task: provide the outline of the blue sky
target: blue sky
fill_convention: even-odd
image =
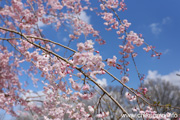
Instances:
[[[180,77],[176,77],[176,73],[180,73],[180,13],[180,0],[125,0],[128,9],[124,12],[120,12],[119,15],[121,19],[127,19],[132,24],[128,30],[132,30],[138,33],[142,33],[144,38],[147,43],[151,45],[156,46],[156,50],[163,53],[160,59],[152,58],[151,56],[151,52],[147,53],[142,49],[144,46],[136,48],[135,51],[138,52],[138,56],[135,58],[136,62],[139,72],[146,75],[146,78],[162,78],[175,84],[180,86]],[[92,12],[86,11],[79,17],[93,25],[96,30],[100,31],[100,35],[105,39],[107,44],[100,46],[96,43],[95,45],[95,49],[100,51],[100,54],[104,57],[102,59],[111,58],[115,55],[120,58],[118,51],[120,50],[118,46],[122,42],[116,38],[118,38],[115,32],[116,31],[108,32],[104,30],[105,26],[103,24],[103,20],[98,15],[98,17]],[[52,31],[50,26],[43,26],[41,23],[41,27],[44,31],[43,34],[50,39],[57,39],[61,43],[67,45],[69,39],[67,34],[61,33],[61,29],[59,32]],[[135,68],[131,59],[130,61],[130,80],[127,85],[134,88],[138,88],[139,82]],[[104,76],[100,76],[100,79],[106,78],[102,81],[107,83],[105,84],[110,84],[113,79],[105,74]],[[116,77],[121,78],[122,76],[120,75],[118,70],[111,69],[110,72],[114,74]],[[75,48],[76,41],[71,43],[70,47]],[[83,38],[77,41],[85,42]],[[60,48],[60,53],[65,51],[61,48]],[[110,85],[117,85],[115,82]],[[35,90],[40,90],[39,88]]]
[[[179,45],[180,41],[179,33],[180,35],[180,7],[179,9],[180,1],[178,0],[150,0],[152,1],[146,0],[138,0],[134,1],[126,1],[128,9],[126,15],[128,20],[132,22],[132,27],[131,27],[134,31],[142,33],[147,43],[152,44],[150,45],[156,46],[156,50],[163,53],[160,60],[148,57],[150,56],[148,55],[143,55],[144,53],[136,58],[139,70],[144,73],[148,76],[148,72],[149,70],[156,71],[162,76],[166,75],[170,75],[174,73],[173,77],[171,77],[172,81],[174,81],[178,82],[179,83],[175,83],[180,86],[180,78],[177,77],[173,80],[173,78],[176,72],[174,71],[179,71],[180,69],[180,57],[179,55],[180,49]]]
[[[179,61],[180,61],[179,51],[180,51],[179,43],[180,37],[179,38],[180,30],[180,7],[179,9],[180,1],[178,0],[150,0],[152,1],[146,0],[139,0],[131,1],[125,0],[128,9],[124,12],[120,12],[119,15],[121,19],[127,19],[132,24],[128,30],[132,30],[137,33],[142,33],[145,40],[149,45],[155,46],[157,51],[163,53],[160,59],[154,58],[151,57],[151,51],[147,53],[141,48],[146,46],[138,47],[134,50],[139,54],[135,59],[139,72],[146,75],[146,78],[155,78],[160,77],[169,81],[173,81],[176,85],[180,85],[180,78],[176,76],[176,73],[179,73],[180,67]],[[103,57],[103,59],[112,58],[115,54],[118,58],[122,57],[118,54],[119,49],[118,45],[122,42],[116,38],[118,38],[115,31],[108,32],[104,29],[105,25],[103,24],[103,20],[93,12],[88,11],[84,11],[80,16],[80,18],[89,23],[92,24],[95,29],[99,31],[103,39],[105,39],[107,44],[100,46],[96,43],[95,45],[95,49],[100,51],[100,53]],[[58,32],[52,31],[50,27],[41,25],[41,27],[44,31],[45,36],[50,39],[55,39],[59,42],[63,44],[67,45],[70,39],[66,33],[62,32],[63,28]],[[130,81],[126,84],[137,89],[140,83],[138,79],[136,71],[131,59],[130,59]],[[107,84],[110,84],[112,79],[111,77],[105,75],[100,77],[99,79],[106,78]],[[110,72],[112,72],[116,77],[120,78],[122,77],[117,70],[111,69]],[[76,45],[77,41],[73,41],[69,46],[76,49]],[[82,36],[77,42],[84,42],[84,38]],[[97,2],[93,0],[93,4],[97,4]],[[60,48],[62,53],[64,50]],[[112,85],[116,85],[115,81]]]
[[[174,84],[180,85],[180,78],[176,77],[175,73],[180,71],[180,53],[179,55],[180,50],[179,44],[180,44],[180,16],[180,1],[178,0],[136,0],[131,1],[125,0],[128,9],[124,12],[119,14],[121,19],[126,19],[133,24],[128,28],[138,33],[142,33],[144,37],[146,42],[151,45],[156,46],[156,50],[163,53],[160,59],[150,58],[151,52],[147,53],[143,51],[141,47],[135,50],[140,54],[135,58],[139,71],[147,76],[151,78],[148,73],[149,70],[154,71],[152,76],[155,75],[155,70],[158,72],[156,76],[161,76],[175,75],[171,77],[167,79],[169,80],[179,82]],[[107,43],[107,47],[112,46],[107,51],[103,51],[106,55],[110,57],[114,54],[118,56],[117,52],[118,48],[117,46],[118,42],[117,37],[113,34],[102,34],[103,38],[105,38]],[[137,87],[139,81],[138,80],[137,75],[135,71],[134,66],[131,66],[130,70],[130,81],[128,85],[132,87]],[[96,26],[96,21],[94,22],[95,18],[91,17],[91,22]],[[113,73],[117,75],[118,77],[118,73]],[[102,27],[96,27],[99,28],[99,29]],[[152,77],[155,78],[157,77]]]

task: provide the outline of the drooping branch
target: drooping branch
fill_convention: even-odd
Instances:
[[[29,40],[28,41],[28,37],[32,37],[33,36],[27,36],[19,32],[14,30],[8,29],[1,27],[0,28],[0,29],[11,32],[15,33],[22,36],[23,37],[30,43],[36,47],[41,49],[57,57],[58,58],[59,58],[69,64],[73,67],[74,67],[74,65],[68,61],[68,60],[57,54],[41,46],[34,43]],[[82,72],[82,69],[76,66],[75,65],[75,69],[76,69],[80,72],[91,81],[95,84],[109,97],[114,101],[123,112],[123,113],[127,113],[126,112],[118,102],[103,88],[94,80],[90,77],[87,75],[86,74],[83,70]],[[164,107],[168,107],[165,105],[155,105],[150,103],[142,97],[138,95],[137,94],[136,92],[123,83],[122,82],[122,81],[117,78],[108,71],[105,69],[101,69],[103,70],[117,81],[125,87],[135,95],[141,99],[147,104],[150,106],[155,106]],[[60,45],[62,47],[63,47],[74,52],[78,52],[68,47],[61,44],[57,44]],[[43,40],[50,42],[52,42],[52,43],[54,42],[50,40],[37,37],[33,37],[34,38],[35,38]],[[180,107],[169,106],[172,108],[176,109],[180,109]]]
[[[127,112],[114,98],[102,87],[93,79],[89,76],[83,71],[82,70],[82,69],[76,66],[75,65],[75,69],[76,69],[80,72],[91,81],[99,88],[105,93],[103,94],[106,94],[118,107],[122,110],[123,114],[126,114],[127,115],[129,119],[134,120]],[[40,49],[45,51],[46,52],[55,56],[60,59],[69,64],[73,67],[74,65],[68,61],[68,60],[53,52],[39,45],[37,45],[37,44],[30,41],[27,36],[21,33],[14,30],[8,29],[1,27],[0,28],[0,29],[11,32],[15,33],[21,36],[26,39],[26,41],[38,48],[40,48]]]

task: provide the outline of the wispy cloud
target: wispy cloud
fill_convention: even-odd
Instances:
[[[152,23],[150,26],[152,33],[156,35],[160,33],[162,30],[160,27],[159,23]]]
[[[180,86],[180,76],[176,75],[179,74],[180,74],[180,71],[175,71],[170,73],[166,75],[162,75],[157,72],[159,71],[154,70],[156,71],[153,71],[149,70],[148,73],[147,78],[146,76],[145,82],[146,82],[151,79],[156,80],[161,79],[169,82],[173,84],[173,85]]]
[[[166,24],[169,24],[171,20],[171,18],[170,17],[166,17],[162,19],[162,22],[157,23],[153,23],[148,26],[150,27],[153,34],[157,35],[161,33],[162,31],[162,26]]]
[[[162,23],[163,24],[168,24],[171,20],[171,18],[169,17],[165,17],[167,18],[163,18]]]
[[[105,87],[107,86],[107,81],[104,77],[102,80],[100,79],[97,80],[97,82],[100,86]]]
[[[163,51],[163,54],[166,54],[171,50],[167,49]]]
[[[64,42],[67,42],[68,40],[65,36],[63,39]]]
[[[85,22],[90,24],[90,22],[91,16],[88,16],[86,12],[84,11],[83,10],[80,14],[80,15],[75,16],[78,17]],[[43,23],[40,19],[39,17],[38,22],[39,23],[37,23],[40,28],[45,27],[47,25]],[[43,16],[43,18],[48,18],[50,16]]]

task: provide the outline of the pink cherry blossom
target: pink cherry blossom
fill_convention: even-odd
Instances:
[[[88,108],[91,114],[95,113],[94,112],[94,108],[92,106],[88,106]]]
[[[114,66],[112,65],[116,64],[117,57],[115,56],[113,56],[113,59],[107,59],[107,64],[110,66]]]
[[[90,88],[88,84],[85,84],[82,89],[82,90],[87,91],[85,90],[90,90]]]
[[[129,78],[127,76],[123,76],[121,79],[122,83],[124,83],[124,84],[128,82],[129,80]]]

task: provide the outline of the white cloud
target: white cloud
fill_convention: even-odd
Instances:
[[[171,18],[169,17],[165,17],[164,19],[163,17],[162,24],[168,24],[171,20]]]
[[[167,49],[165,50],[164,50],[163,54],[166,54],[171,50]]]
[[[150,27],[153,34],[158,35],[162,30],[160,27],[159,23],[153,23],[148,27]]]
[[[77,17],[78,17],[85,22],[90,24],[90,20],[91,16],[88,16],[86,12],[84,11],[82,11],[79,16],[78,14]],[[46,26],[46,23],[45,25],[42,21],[41,22],[39,18],[37,25],[38,24],[39,27],[41,28]],[[44,18],[48,18],[50,16],[43,16]]]
[[[170,73],[166,75],[162,75],[157,72],[159,71],[154,70],[156,71],[153,71],[149,70],[148,73],[147,78],[146,76],[145,82],[147,82],[149,78],[149,81],[151,79],[156,80],[161,79],[169,82],[173,84],[173,85],[180,86],[180,76],[176,75],[179,74],[180,74],[180,71],[175,71]]]
[[[162,22],[158,23],[153,23],[148,26],[150,27],[153,34],[158,35],[162,30],[161,26],[162,28],[162,25],[168,24],[171,20],[171,18],[170,17],[166,17],[162,19]]]
[[[46,18],[50,17],[50,15],[45,16],[47,15],[43,15],[43,17],[42,18],[38,18],[38,23],[37,23],[40,29],[41,28],[46,26],[46,24],[45,24],[39,19]]]
[[[107,86],[107,81],[104,77],[102,80],[100,79],[97,80],[97,82],[100,86],[105,87]]]
[[[82,11],[79,16],[80,19],[87,23],[90,23],[90,20],[91,16],[88,16],[86,12],[84,11]]]
[[[42,21],[38,20],[38,24],[39,28],[41,28],[45,26],[45,25]]]
[[[41,28],[47,25],[45,24],[41,21],[38,19],[38,23],[37,23],[39,28]]]

